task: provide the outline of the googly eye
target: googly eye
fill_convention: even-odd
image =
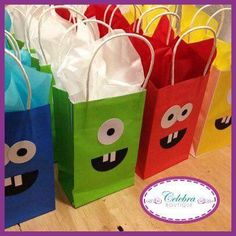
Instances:
[[[161,120],[161,127],[164,128],[168,128],[170,127],[176,122],[178,114],[181,108],[179,107],[181,106],[175,105],[171,107],[166,111]]]
[[[115,142],[120,138],[123,133],[124,129],[124,125],[122,121],[120,119],[114,118],[109,120],[108,120],[101,125],[98,132],[98,138],[99,142],[105,145],[109,145]]]
[[[36,148],[35,144],[29,141],[25,140],[26,141],[21,141],[16,143],[9,149],[8,153],[8,157],[13,163],[18,164],[24,163],[30,161],[34,156],[36,152]]]
[[[191,112],[193,107],[192,103],[188,103],[186,104],[182,107],[180,112],[178,116],[178,121],[182,121],[186,119],[188,116],[189,118],[189,116]]]
[[[9,147],[6,143],[5,145],[5,154],[4,152],[5,160],[5,166],[9,163],[8,152],[10,148]]]
[[[231,104],[231,88],[228,92],[227,96],[227,100],[228,104],[232,105]]]

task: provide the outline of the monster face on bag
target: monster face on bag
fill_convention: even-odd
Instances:
[[[12,173],[12,174],[5,178],[5,195],[7,196],[11,196],[22,193],[31,187],[36,181],[37,180],[39,171],[38,172],[38,167],[33,165],[34,160],[32,160],[37,154],[37,152],[36,147],[34,143],[26,140],[22,141],[17,142],[10,147],[6,144],[5,145],[5,164],[9,169],[9,173],[11,172],[10,169],[18,169],[20,170]],[[28,170],[27,172],[21,172],[21,166],[25,164],[26,166],[31,160],[31,164],[32,163]]]
[[[181,157],[181,153],[186,153],[189,148],[191,141],[189,137],[193,133],[194,125],[193,125],[197,115],[197,109],[198,104],[196,104],[194,96],[191,96],[191,93],[196,93],[196,88],[194,92],[193,89],[187,98],[187,93],[185,90],[185,95],[186,99],[184,99],[179,96],[173,96],[174,99],[162,98],[164,99],[160,101],[166,100],[165,105],[158,104],[158,102],[156,106],[158,111],[158,115],[155,119],[154,125],[160,127],[156,127],[157,131],[157,134],[153,135],[153,142],[158,142],[159,146],[156,150],[156,157],[159,157],[160,153],[168,159],[173,155],[173,152],[177,152]]]
[[[117,118],[113,118],[106,121],[102,124],[98,130],[98,132],[97,137],[99,142],[103,145],[110,145],[114,143],[120,139],[124,131],[124,124],[121,120]],[[91,160],[91,163],[94,169],[98,171],[108,171],[118,166],[124,159],[125,158],[128,151],[128,147],[119,150],[115,150],[109,153],[104,154]]]
[[[5,152],[4,156],[5,160],[5,221],[6,227],[8,227],[32,218],[49,211],[53,210],[55,206],[54,199],[54,181],[53,168],[52,145],[52,139],[50,131],[50,110],[48,105],[43,107],[38,108],[28,111],[5,113]]]
[[[174,129],[177,124],[183,124],[184,127],[184,122],[190,115],[192,111],[193,107],[192,103],[186,103],[186,104],[181,107],[182,106],[176,105],[175,105],[171,107],[166,111],[162,117],[161,122],[161,128],[162,128],[168,132],[170,132],[171,133],[167,136],[163,138],[161,138],[160,143],[161,147],[167,149],[171,148],[178,144],[184,137],[187,131],[187,124],[185,129],[181,127],[179,130]],[[175,130],[174,131],[174,132],[171,131]]]

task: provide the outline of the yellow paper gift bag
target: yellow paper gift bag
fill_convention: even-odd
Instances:
[[[217,42],[217,55],[212,67],[209,80],[201,109],[201,110],[194,136],[191,154],[195,156],[229,145],[230,145],[231,141],[231,43],[226,42],[218,39]],[[214,14],[219,13],[224,10],[230,10],[230,8],[223,8]]]

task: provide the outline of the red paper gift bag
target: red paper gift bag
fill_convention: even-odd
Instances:
[[[157,74],[153,75],[147,86],[147,94],[143,122],[136,173],[144,179],[149,177],[188,158],[195,128],[203,98],[208,80],[210,67],[215,55],[215,32],[209,27],[199,26],[188,31],[180,37],[174,45],[159,58],[156,64],[157,70]],[[186,35],[193,31],[201,29],[210,30],[214,36],[214,40],[212,39],[190,44],[185,43],[182,39]]]

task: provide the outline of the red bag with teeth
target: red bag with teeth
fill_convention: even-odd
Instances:
[[[210,27],[206,28],[214,34],[214,39],[210,39],[194,43],[188,44],[183,41],[183,36],[177,38],[171,41],[169,48],[161,48],[156,50],[156,55],[155,74],[151,77],[147,86],[147,93],[143,121],[140,143],[138,160],[136,168],[136,172],[140,177],[144,179],[156,174],[188,158],[199,113],[205,91],[208,81],[210,66],[216,54],[215,45],[215,34]],[[189,33],[194,30],[206,30],[205,27],[197,27],[190,30]],[[141,56],[147,54],[143,49],[138,51]]]

